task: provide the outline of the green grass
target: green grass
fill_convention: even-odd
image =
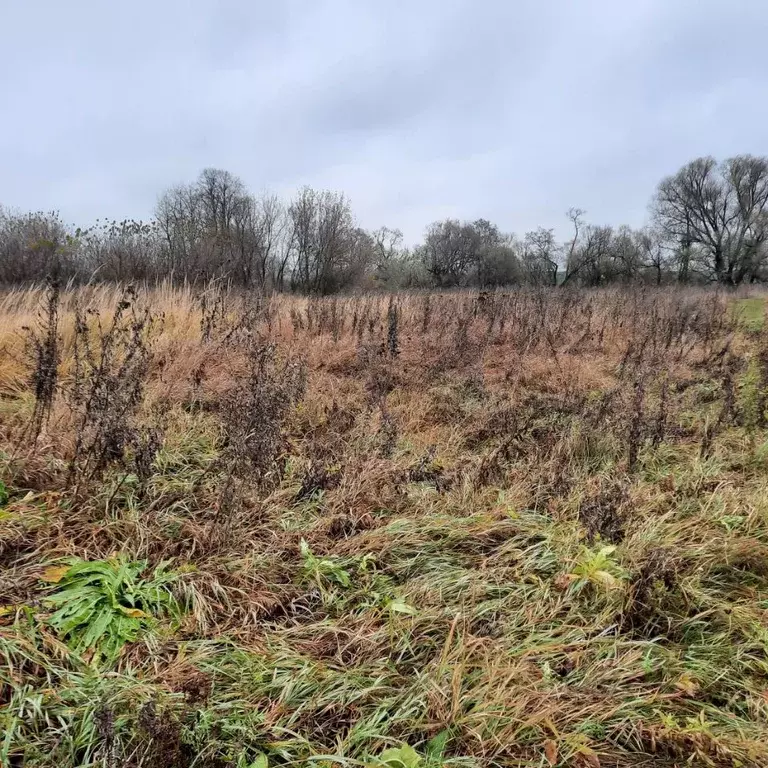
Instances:
[[[765,299],[753,297],[754,298],[739,299],[734,302],[735,308],[741,324],[747,331],[756,333],[763,329],[765,320]]]
[[[679,502],[670,506],[668,493],[641,474],[633,481],[634,513],[629,536],[618,545],[585,542],[580,526],[529,508],[499,513],[494,495],[485,511],[459,517],[437,510],[394,518],[336,554],[318,555],[304,542],[286,571],[298,608],[293,618],[259,619],[250,638],[233,628],[208,639],[178,635],[145,643],[140,653],[105,653],[98,669],[82,654],[97,638],[87,618],[70,629],[62,617],[20,608],[0,636],[0,683],[7,699],[2,709],[5,757],[25,755],[25,765],[89,765],[104,759],[103,731],[109,727],[111,748],[124,756],[140,749],[148,766],[193,753],[200,765],[255,765],[352,759],[404,768],[442,764],[540,765],[546,749],[561,765],[582,765],[595,758],[627,766],[656,753],[659,765],[674,765],[674,754],[699,755],[694,764],[757,765],[764,754],[768,633],[763,617],[768,604],[768,485],[761,472],[727,477],[720,468],[710,476],[695,454],[677,464]],[[149,614],[156,581],[136,582],[138,567],[80,564],[69,570],[53,592],[55,607],[74,605],[70,594],[84,574],[106,579],[107,612],[122,619],[135,603]],[[441,502],[445,508],[457,508],[463,489],[452,489]],[[221,561],[233,574],[255,565]],[[170,743],[162,746],[146,738],[154,730]],[[191,577],[221,570],[212,561]],[[134,631],[111,650],[141,639]],[[648,592],[636,590],[650,567]],[[716,455],[709,464],[721,468],[725,456]],[[261,568],[275,567],[266,555]],[[443,750],[435,757],[435,737]]]

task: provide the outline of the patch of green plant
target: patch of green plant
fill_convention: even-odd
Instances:
[[[368,553],[360,558],[357,570],[362,582],[360,593],[362,599],[361,607],[366,608],[382,609],[392,617],[397,614],[414,616],[419,612],[403,598],[398,595],[393,580],[389,577],[379,572],[377,568],[374,555]]]
[[[181,610],[169,587],[178,576],[167,569],[167,564],[162,564],[146,576],[147,562],[121,559],[90,561],[73,559],[65,566],[49,568],[42,578],[55,584],[55,590],[43,602],[56,610],[46,621],[76,653],[92,651],[96,657],[112,660],[118,656],[126,643],[132,642],[149,629],[157,618],[178,614]]]
[[[752,332],[758,332],[763,328],[765,313],[765,306],[763,298],[747,298],[735,301],[735,309],[741,325],[746,330]]]
[[[300,551],[303,561],[302,575],[307,580],[316,583],[321,592],[331,586],[346,588],[350,588],[352,584],[350,573],[336,558],[325,557],[319,557],[314,554],[306,541],[302,539],[300,545]]]
[[[189,746],[202,762],[209,761],[223,761],[244,768],[267,768],[269,759],[264,751],[267,741],[267,731],[264,726],[264,713],[241,700],[226,702],[217,702],[196,712],[192,720],[185,723],[181,735],[182,741]]]
[[[9,499],[9,492],[4,482],[0,479],[0,507],[6,505]]]
[[[402,746],[386,749],[378,757],[373,765],[387,766],[390,768],[419,768],[423,763],[423,758],[414,748],[406,744],[400,745]]]
[[[762,379],[759,360],[754,356],[749,362],[747,369],[741,380],[739,388],[739,406],[743,424],[749,434],[753,434],[761,424],[764,415],[761,411],[762,405]]]
[[[370,764],[372,766],[386,766],[390,768],[425,768],[443,765],[443,758],[451,733],[447,730],[441,731],[426,744],[423,755],[411,746],[404,743],[399,746],[386,749],[376,756]]]
[[[574,580],[573,589],[578,592],[588,584],[596,585],[610,591],[622,588],[626,573],[614,556],[616,549],[613,545],[603,547],[596,551],[584,546],[576,564],[569,577]]]

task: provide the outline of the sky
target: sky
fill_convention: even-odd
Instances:
[[[158,196],[167,186],[193,181],[205,166],[237,173],[254,193],[275,192],[287,198],[303,184],[345,192],[361,226],[400,228],[410,244],[419,241],[428,223],[443,218],[488,218],[506,231],[523,233],[540,225],[566,231],[568,207],[585,208],[590,223],[642,225],[656,183],[688,161],[700,155],[768,154],[768,4],[763,0],[277,0],[130,0],[0,0],[1,42],[0,205],[23,210],[59,210],[65,221],[84,226],[102,217],[150,219]]]

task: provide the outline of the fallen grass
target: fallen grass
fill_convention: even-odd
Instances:
[[[721,296],[701,292],[433,294],[425,320],[423,296],[397,296],[397,322],[384,297],[307,301],[280,296],[258,306],[222,292],[223,315],[212,330],[193,292],[160,288],[135,300],[165,319],[142,337],[141,399],[119,402],[130,416],[130,431],[86,456],[78,455],[71,397],[76,380],[74,304],[110,318],[120,290],[94,288],[62,297],[57,331],[62,348],[54,403],[36,441],[27,429],[34,411],[20,326],[36,327],[40,292],[8,294],[0,304],[2,438],[0,520],[0,765],[268,766],[272,765],[507,766],[756,766],[768,764],[768,445],[763,398],[768,382],[760,365],[761,331],[737,322]],[[294,380],[299,360],[307,372],[305,391]],[[100,472],[70,475],[73,460]],[[262,354],[266,364],[253,375],[253,354]],[[115,346],[115,366],[132,349]]]

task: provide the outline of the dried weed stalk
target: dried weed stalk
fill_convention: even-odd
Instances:
[[[48,283],[42,302],[38,310],[36,327],[23,327],[26,338],[26,354],[32,371],[31,380],[35,401],[30,426],[33,443],[37,440],[43,427],[49,420],[56,393],[61,352],[61,340],[59,334],[59,322],[60,288],[57,280],[51,279]]]
[[[155,428],[151,426],[148,433],[138,422],[138,414],[143,398],[152,355],[151,342],[159,322],[146,307],[140,307],[135,289],[129,286],[124,291],[110,319],[105,323],[97,310],[75,307],[75,334],[73,351],[74,369],[66,388],[67,399],[74,415],[76,437],[69,463],[68,481],[77,491],[90,481],[100,476],[109,465],[116,464],[126,469],[130,467],[130,459],[136,458],[137,466],[133,467],[139,476],[146,478],[159,441]]]

